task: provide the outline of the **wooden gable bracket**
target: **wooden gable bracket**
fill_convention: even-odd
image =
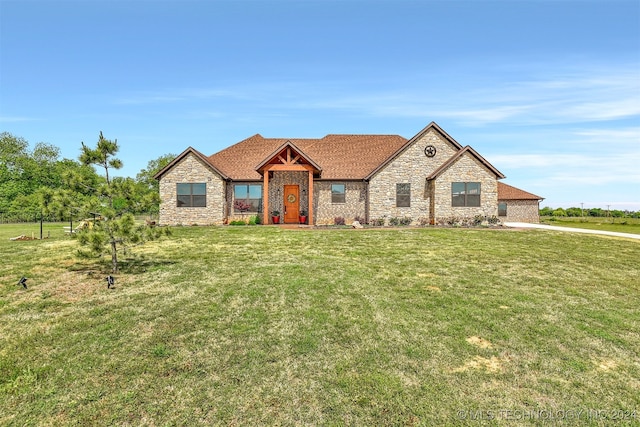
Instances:
[[[269,224],[269,182],[273,177],[273,173],[277,171],[298,171],[308,173],[308,186],[309,202],[307,218],[309,224],[313,224],[314,213],[313,204],[313,193],[314,175],[320,175],[323,169],[290,141],[288,141],[264,159],[260,164],[256,166],[255,170],[263,175],[263,224]]]

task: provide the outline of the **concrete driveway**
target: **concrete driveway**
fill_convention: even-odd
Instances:
[[[595,234],[604,235],[627,238],[636,239],[640,240],[640,234],[625,233],[617,232],[604,231],[600,230],[584,229],[568,227],[553,226],[549,225],[541,224],[530,223],[512,222],[505,222],[504,225],[508,227],[521,228],[533,228],[550,230],[568,232],[573,232],[591,234]]]

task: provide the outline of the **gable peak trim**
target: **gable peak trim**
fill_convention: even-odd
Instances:
[[[417,141],[423,137],[426,133],[432,129],[441,134],[456,150],[460,150],[464,147],[447,133],[434,121],[433,121],[411,138],[402,146],[400,148],[384,161],[367,176],[364,179],[368,181],[376,174],[390,163],[405,151]]]
[[[438,168],[430,175],[427,178],[427,180],[431,180],[436,178],[442,173],[455,163],[467,153],[471,155],[481,163],[491,172],[496,175],[496,179],[502,179],[506,177],[478,153],[474,150],[471,146],[467,145],[460,150]]]
[[[224,174],[210,162],[209,158],[197,150],[190,146],[177,156],[166,166],[154,175],[154,179],[159,180],[163,177],[162,176],[170,170],[178,163],[185,158],[190,154],[194,156],[201,161],[210,169],[216,173],[225,180],[228,180],[228,177]]]
[[[280,155],[281,152],[287,149],[290,149],[297,153],[299,157],[301,157],[305,160],[314,168],[319,172],[323,169],[307,154],[297,146],[291,140],[287,140],[270,154],[259,164],[254,168],[258,172],[271,162],[275,158]]]

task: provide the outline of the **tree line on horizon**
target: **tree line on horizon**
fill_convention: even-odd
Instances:
[[[27,217],[44,213],[49,221],[62,220],[83,215],[82,208],[90,198],[96,196],[96,190],[110,178],[97,172],[93,165],[81,161],[82,151],[78,159],[61,158],[59,148],[51,144],[39,142],[31,149],[28,142],[23,138],[3,131],[0,135],[0,213],[6,217]],[[112,184],[127,188],[129,201],[115,200],[116,205],[127,204],[127,211],[134,214],[154,214],[158,212],[159,202],[158,181],[153,178],[155,174],[175,158],[175,154],[166,154],[149,162],[135,177],[111,177]]]
[[[547,206],[539,210],[540,216],[565,217],[598,217],[605,218],[609,217],[614,218],[640,218],[640,211],[618,210],[614,209],[610,210],[598,208],[582,208],[578,207],[562,208],[562,207],[554,209]]]

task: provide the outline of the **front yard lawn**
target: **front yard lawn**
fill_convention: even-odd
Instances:
[[[18,226],[0,226],[0,425],[300,425],[467,425],[533,423],[580,424],[603,425],[616,416],[629,423],[640,422],[640,244],[636,241],[599,236],[532,230],[448,229],[286,230],[275,227],[176,227],[172,237],[137,248],[137,257],[127,259],[112,291],[107,288],[108,262],[75,258],[76,242],[60,233],[47,240],[10,242],[9,237],[21,234]],[[22,275],[29,279],[27,291],[16,285]]]

